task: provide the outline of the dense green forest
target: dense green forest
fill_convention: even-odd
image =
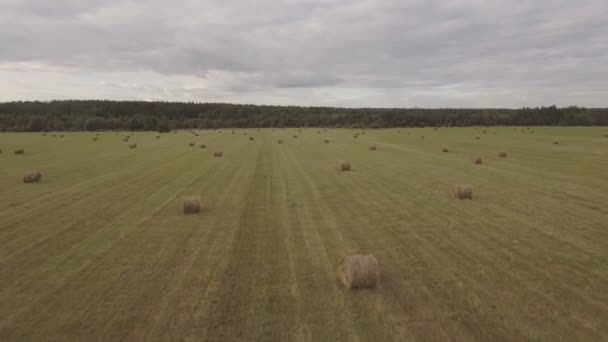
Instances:
[[[66,100],[49,102],[25,101],[0,103],[0,131],[43,131],[150,130],[166,131],[174,129],[241,127],[352,127],[363,128],[441,126],[471,126],[516,125],[575,126],[608,125],[608,108],[585,108],[572,106],[564,108],[551,107],[511,109],[458,109],[444,108],[438,109],[402,108],[349,108],[243,105],[216,103],[195,103],[87,100]]]

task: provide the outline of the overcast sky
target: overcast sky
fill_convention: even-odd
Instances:
[[[351,107],[518,107],[556,104],[562,106],[574,104],[594,107],[608,107],[608,0],[451,0],[443,1],[421,0],[300,0],[188,0],[184,1],[66,0],[0,0],[0,101],[35,99],[114,99],[344,106]]]

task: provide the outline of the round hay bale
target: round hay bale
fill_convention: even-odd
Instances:
[[[351,255],[340,258],[338,265],[338,277],[348,289],[352,289],[375,288],[379,283],[380,272],[377,259],[372,255]]]
[[[97,141],[98,139],[98,137],[93,137],[92,139],[93,141]]]
[[[475,163],[473,164],[482,164],[482,159],[481,157],[478,157],[474,158],[473,162]]]
[[[352,138],[358,138],[358,135],[356,134],[352,136],[354,137]]]
[[[480,137],[478,136],[476,136],[475,139],[480,139]]]
[[[293,135],[293,138],[296,139],[298,138],[298,135]]]
[[[326,144],[330,143],[330,140],[329,139],[325,139],[324,142]]]
[[[340,169],[342,171],[351,171],[351,164],[348,162],[343,162],[342,164],[341,162]]]
[[[183,199],[183,213],[186,214],[191,214],[198,213],[201,211],[201,207],[200,203],[202,198],[198,195],[192,195],[190,196],[184,196]]]
[[[59,135],[60,138],[63,138],[65,136],[63,135]]]
[[[201,144],[198,146],[202,149],[205,149],[206,148],[206,144]]]
[[[425,137],[423,136],[419,137],[422,139],[425,139]]]
[[[135,143],[131,143],[133,144],[129,144],[129,148],[133,149],[137,148],[137,144]]]
[[[374,145],[372,147],[371,145],[369,149],[373,151],[374,151],[378,148]]]
[[[156,139],[160,139],[161,137],[162,136],[158,135],[157,134]]]
[[[40,172],[31,170],[28,170],[24,172],[23,178],[23,182],[26,183],[36,183],[40,181],[42,176]]]
[[[194,142],[190,142],[189,145],[190,147],[194,147],[196,144]]]
[[[508,156],[507,152],[503,151],[500,151],[498,154],[499,157],[506,157]]]
[[[553,145],[554,143],[555,145],[559,144],[559,141],[553,141]]]
[[[472,200],[473,198],[473,189],[471,185],[459,185],[455,187],[454,192],[454,196],[459,199],[468,199]]]
[[[283,141],[279,139],[277,142],[277,144],[282,144],[283,142]]]
[[[449,152],[449,149],[447,147],[443,147],[442,150],[442,152],[447,153]]]
[[[219,151],[215,151],[217,152],[214,152],[214,157],[221,157],[223,156],[223,152]]]
[[[249,137],[249,140],[252,141],[254,140],[254,137]]]
[[[24,149],[16,149],[15,151],[14,149],[14,154],[17,155],[23,155],[24,153]]]

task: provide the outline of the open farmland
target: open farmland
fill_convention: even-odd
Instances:
[[[94,133],[0,133],[0,178],[0,340],[224,340],[281,340],[341,341],[354,340],[608,340],[608,136],[607,128],[408,128],[377,130],[323,129],[245,129],[175,133],[100,133],[96,141]],[[347,290],[335,276],[339,257],[357,253],[376,255],[380,268],[380,283],[376,289]],[[202,212],[183,216],[181,197],[201,195]],[[473,200],[458,200],[451,194],[455,185],[472,184]],[[28,168],[43,173],[40,183],[23,184],[22,175]],[[342,162],[350,162],[352,171],[339,171]],[[23,147],[24,155],[12,154]],[[472,163],[479,156],[484,163]]]

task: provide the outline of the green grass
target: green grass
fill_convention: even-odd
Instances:
[[[203,131],[198,138],[184,132],[176,134],[135,133],[131,139],[139,148],[130,150],[119,134],[102,132],[96,142],[93,133],[67,133],[63,139],[37,133],[0,133],[0,182],[0,341],[164,340],[276,341],[419,340],[563,340],[608,340],[608,141],[606,128],[531,128],[536,133],[524,133],[521,128],[494,128],[439,128],[369,130],[354,140],[352,130],[271,130]],[[374,290],[348,291],[339,282],[335,274],[338,258],[350,253],[372,253],[378,258],[381,270],[380,287]],[[183,195],[202,195],[203,212],[184,217],[180,208]],[[473,184],[474,200],[455,200],[450,192],[456,184]],[[43,172],[40,184],[22,184],[21,177],[26,168]],[[343,160],[352,163],[352,172],[339,172]],[[25,156],[12,155],[14,148],[25,148]],[[482,156],[483,164],[474,166],[472,158]],[[223,158],[213,158],[213,151],[223,151]],[[507,151],[508,158],[498,158],[498,151]]]

